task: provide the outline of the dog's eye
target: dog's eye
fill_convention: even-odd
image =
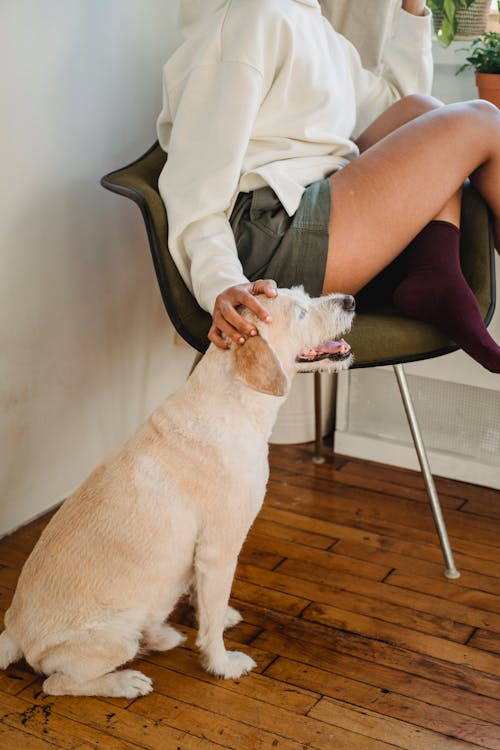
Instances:
[[[297,310],[297,316],[299,320],[303,319],[306,315],[307,313],[307,309],[302,307],[299,307]]]

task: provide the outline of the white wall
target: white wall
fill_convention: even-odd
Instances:
[[[0,232],[1,272],[0,452],[2,467],[0,483],[0,535],[61,501],[102,457],[125,438],[162,397],[184,379],[192,358],[190,351],[177,346],[156,285],[140,213],[132,203],[99,187],[100,176],[138,157],[155,139],[154,123],[161,104],[161,66],[178,42],[176,27],[176,0],[4,0],[0,4],[0,105],[2,110]]]

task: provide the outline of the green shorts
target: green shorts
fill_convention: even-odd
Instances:
[[[281,288],[302,285],[311,296],[320,296],[322,291],[328,251],[328,229],[330,214],[330,184],[327,178],[310,184],[303,193],[300,204],[294,216],[289,216],[273,190],[267,186],[248,193],[239,193],[230,218],[230,222],[235,236],[238,254],[245,274],[251,282],[263,277],[274,279]]]

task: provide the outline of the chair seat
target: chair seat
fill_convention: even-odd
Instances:
[[[130,198],[140,207],[145,222],[154,264],[164,303],[170,318],[179,335],[200,352],[205,351],[209,343],[207,337],[211,318],[197,303],[182,279],[168,251],[168,223],[163,201],[158,191],[158,179],[167,157],[157,142],[147,152],[136,161],[103,177],[101,183],[107,189]],[[355,355],[355,368],[408,362],[435,357],[454,351],[458,348],[431,325],[405,318],[393,308],[375,308],[365,310],[357,316],[348,339]],[[464,192],[462,220],[461,260],[464,273],[478,301],[484,319],[489,323],[493,314],[495,301],[493,243],[487,207],[473,187],[467,182]]]
[[[388,307],[366,311],[358,314],[347,338],[354,354],[355,361],[353,367],[359,368],[406,362],[434,357],[457,349],[449,340],[434,327],[428,324],[402,317],[395,309]]]

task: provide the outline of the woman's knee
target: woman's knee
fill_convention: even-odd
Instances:
[[[407,110],[409,120],[418,117],[427,113],[445,106],[440,100],[430,95],[416,94],[412,94],[402,98],[400,101],[401,107]]]
[[[454,105],[449,105],[451,109],[457,108],[456,112],[461,122],[462,128],[464,133],[469,135],[475,139],[490,143],[499,141],[500,133],[500,112],[498,108],[490,102],[485,100],[477,99]]]
[[[427,113],[445,106],[438,100],[431,96],[417,94],[413,94],[402,98],[397,101],[384,112],[362,133],[356,138],[356,142],[361,152],[363,152],[386,136],[408,123]]]
[[[500,112],[497,106],[486,100],[478,99],[476,100],[472,100],[465,103],[467,107],[473,111],[476,115],[485,119],[489,119],[498,120]]]

